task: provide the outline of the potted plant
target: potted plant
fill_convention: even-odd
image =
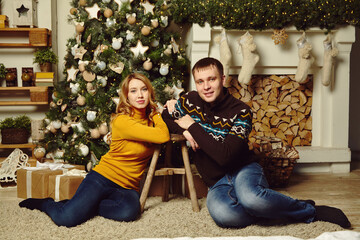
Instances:
[[[42,72],[50,72],[52,64],[56,64],[58,62],[58,58],[56,54],[52,51],[52,49],[48,47],[49,48],[45,48],[37,49],[34,54],[34,58],[33,63],[38,63]]]
[[[31,127],[31,120],[28,116],[24,115],[20,115],[16,117],[10,117],[3,119],[5,120],[0,121],[0,127],[2,139],[2,144],[17,144],[28,143],[28,139],[30,135]]]
[[[1,80],[5,79],[7,71],[6,68],[3,63],[0,63],[0,80]]]

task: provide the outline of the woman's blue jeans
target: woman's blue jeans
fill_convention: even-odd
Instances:
[[[210,215],[218,226],[230,228],[232,227],[240,228],[248,226],[256,222],[261,218],[276,219],[290,219],[294,221],[308,223],[314,221],[315,209],[312,205],[305,202],[297,200],[270,189],[261,166],[257,163],[252,163],[245,166],[235,173],[226,175],[210,188],[207,197],[207,205]]]
[[[132,221],[137,219],[140,215],[139,193],[137,191],[123,188],[103,176],[95,171],[90,171],[82,182],[72,199],[56,202],[51,199],[46,199],[42,205],[40,210],[44,212],[59,226],[73,227],[80,224],[97,215],[110,219],[121,221]]]

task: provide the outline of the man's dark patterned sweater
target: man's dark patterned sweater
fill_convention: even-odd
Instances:
[[[226,88],[223,88],[224,96],[211,104],[202,100],[196,91],[194,91],[184,94],[178,101],[175,106],[175,110],[171,117],[167,110],[163,111],[163,118],[171,133],[182,134],[184,130],[177,125],[173,120],[189,114],[197,123],[192,124],[188,130],[200,147],[194,154],[194,161],[199,172],[205,183],[210,187],[223,177],[226,173],[230,173],[253,161],[253,155],[248,146],[248,136],[252,128],[252,113],[249,106],[229,94]]]

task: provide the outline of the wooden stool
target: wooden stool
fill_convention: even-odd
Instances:
[[[190,196],[192,205],[193,211],[198,212],[200,211],[197,199],[196,192],[194,185],[193,177],[191,171],[189,158],[188,151],[186,144],[186,138],[182,135],[175,134],[171,134],[170,141],[166,143],[165,167],[160,169],[156,170],[156,166],[161,149],[161,145],[157,146],[154,152],[146,178],[140,198],[141,212],[143,212],[145,204],[151,184],[154,174],[157,176],[164,176],[163,193],[162,201],[168,201],[169,181],[169,176],[176,174],[185,174],[187,179]],[[184,166],[184,168],[179,168],[167,167],[171,165],[170,164],[171,152],[172,142],[181,142],[181,149]]]

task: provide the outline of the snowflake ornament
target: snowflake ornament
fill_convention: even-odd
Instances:
[[[274,41],[275,45],[280,44],[285,44],[286,42],[287,37],[288,39],[288,33],[287,35],[284,29],[275,29],[273,35],[272,34],[272,38]]]

